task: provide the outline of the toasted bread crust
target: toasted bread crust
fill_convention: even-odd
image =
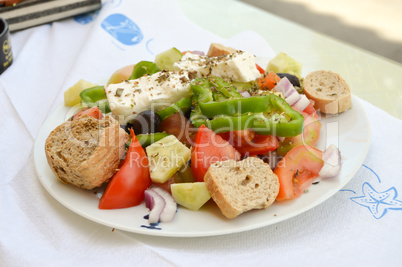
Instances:
[[[236,49],[230,47],[226,47],[221,44],[215,43],[211,43],[209,50],[207,54],[208,57],[214,57],[231,54],[236,52]]]
[[[344,79],[338,74],[330,71],[321,70],[310,73],[305,77],[304,82],[304,92],[308,98],[315,101],[314,107],[324,113],[335,114],[343,112],[350,108],[352,104],[351,99],[351,94],[350,89],[348,85]]]
[[[250,157],[242,161],[238,161],[230,160],[222,162],[218,162],[211,165],[204,178],[207,188],[211,194],[212,198],[220,209],[223,215],[230,219],[234,218],[247,211],[254,209],[264,209],[269,207],[274,202],[279,191],[279,182],[278,178],[272,171],[268,164],[257,158]]]
[[[100,186],[112,177],[119,165],[121,159],[124,155],[124,145],[129,139],[127,134],[112,117],[107,116],[101,120],[85,115],[76,120],[66,122],[59,126],[51,132],[45,143],[45,149],[47,160],[52,170],[59,179],[64,183],[71,184],[84,189],[92,189]]]

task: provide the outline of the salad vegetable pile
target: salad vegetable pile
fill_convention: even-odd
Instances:
[[[319,140],[321,125],[313,102],[303,94],[303,80],[301,76],[301,64],[284,53],[279,54],[269,62],[266,70],[257,65],[252,54],[240,51],[228,54],[223,51],[221,56],[211,57],[199,51],[185,52],[173,48],[156,56],[155,62],[143,61],[119,69],[110,78],[105,86],[96,85],[82,80],[65,92],[65,105],[72,106],[79,104],[83,107],[72,119],[76,119],[85,114],[99,119],[110,112],[132,138],[126,145],[126,154],[118,169],[108,183],[99,203],[99,209],[118,209],[139,205],[144,201],[150,210],[149,223],[172,221],[178,204],[191,210],[199,210],[212,196],[204,184],[204,176],[213,162],[229,160],[237,161],[249,157],[259,157],[268,163],[278,178],[280,186],[276,202],[298,198],[318,178],[338,175],[340,168],[340,152],[335,146],[323,152],[314,147]]]

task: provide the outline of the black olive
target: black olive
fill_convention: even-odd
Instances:
[[[193,108],[194,110],[193,104],[191,107],[184,115],[189,121],[190,119],[190,118]]]
[[[130,122],[125,126],[125,129],[128,133],[130,128],[134,128],[133,129],[136,135],[142,134],[155,133],[161,121],[160,117],[156,112],[148,110],[149,111],[144,111],[138,114],[135,118],[135,119]]]
[[[280,78],[287,77],[291,84],[295,87],[299,87],[299,88],[301,87],[300,82],[297,76],[287,73],[277,73],[277,74]]]

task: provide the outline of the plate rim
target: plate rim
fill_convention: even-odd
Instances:
[[[366,158],[371,144],[371,128],[367,113],[360,101],[358,97],[352,94],[352,103],[358,103],[361,111],[363,111],[364,118],[367,125],[367,144],[365,147],[364,155],[359,159],[359,163],[354,166],[353,171],[349,173],[350,177],[344,181],[340,182],[338,186],[329,192],[327,192],[302,209],[292,212],[286,215],[275,218],[266,222],[260,222],[256,224],[247,225],[235,230],[231,229],[225,231],[221,231],[212,230],[204,232],[194,232],[190,233],[186,232],[152,231],[139,227],[133,228],[116,226],[116,225],[84,213],[76,209],[64,201],[60,196],[56,195],[44,179],[41,172],[38,167],[40,158],[39,155],[41,152],[45,155],[44,147],[41,147],[41,141],[45,142],[47,135],[43,136],[47,126],[53,117],[57,117],[56,115],[58,111],[66,107],[62,104],[53,110],[42,125],[35,139],[34,146],[34,159],[35,171],[38,178],[42,185],[51,196],[64,207],[85,218],[96,223],[132,233],[154,236],[165,237],[200,237],[217,236],[243,232],[261,228],[281,222],[300,215],[326,201],[340,191],[345,185],[351,181],[358,171]],[[58,180],[56,176],[52,172],[54,178]],[[40,138],[46,138],[44,140]]]

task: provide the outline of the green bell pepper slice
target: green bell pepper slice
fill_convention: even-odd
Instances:
[[[224,114],[216,116],[211,119],[201,113],[199,108],[197,115],[192,116],[192,122],[195,127],[199,127],[203,124],[217,133],[237,130],[252,129],[259,134],[268,135],[273,135],[283,137],[290,137],[298,135],[302,133],[304,121],[304,117],[300,113],[293,109],[281,98],[275,95],[268,95],[263,97],[268,105],[267,104],[265,111],[261,111],[263,106],[256,106],[256,109],[247,113],[235,114],[232,116]],[[237,99],[238,103],[237,106],[243,106],[243,101],[251,99],[254,100],[254,97],[249,98]]]
[[[87,104],[89,107],[98,106],[102,112],[106,114],[107,113],[111,112],[109,104],[107,100],[107,97],[103,86],[96,86],[83,90],[80,94],[80,96],[83,102]]]
[[[232,82],[231,84],[235,87],[238,92],[246,91],[251,92],[258,90],[259,90],[259,87],[255,81],[251,81],[249,82]]]
[[[135,65],[133,69],[133,71],[130,77],[129,76],[129,80],[137,79],[145,75],[151,75],[160,71],[160,70],[155,63],[148,61],[141,61]]]
[[[199,127],[203,124],[217,133],[236,130],[252,129],[260,134],[287,137],[295,136],[303,132],[304,117],[298,112],[289,106],[285,100],[273,94],[262,96],[256,96],[248,98],[244,98],[240,97],[236,98],[228,91],[222,92],[222,86],[216,86],[212,88],[211,84],[207,79],[195,81],[191,84],[194,94],[192,99],[194,107],[191,114],[190,119],[195,127]],[[228,97],[224,98],[214,99],[213,89]]]
[[[192,90],[194,94],[198,95],[198,102],[205,103],[213,101],[221,101],[229,99],[241,97],[241,94],[237,91],[236,87],[227,82],[223,79],[218,77],[211,76],[207,78],[199,78],[194,80],[190,85]]]
[[[178,101],[172,105],[161,110],[156,113],[160,116],[160,117],[162,121],[164,120],[175,113],[179,112],[180,111],[184,113],[186,113],[190,108],[192,104],[192,101],[190,97],[186,98],[183,98]]]
[[[209,118],[212,118],[216,116],[223,115],[233,116],[237,114],[265,112],[271,103],[271,98],[264,96],[256,96],[254,97],[246,98],[228,99],[223,101],[217,102],[218,101],[213,101],[206,103],[199,102],[198,104],[203,115]]]
[[[231,85],[221,78],[215,77],[210,77],[206,79],[200,78],[195,80],[191,85],[193,92],[199,94],[198,100],[202,102],[209,102],[214,100],[218,101],[241,96],[236,90],[236,88]],[[183,98],[172,105],[157,112],[161,119],[163,120],[177,112],[181,110],[184,113],[188,111],[191,107],[192,103],[192,98]]]

